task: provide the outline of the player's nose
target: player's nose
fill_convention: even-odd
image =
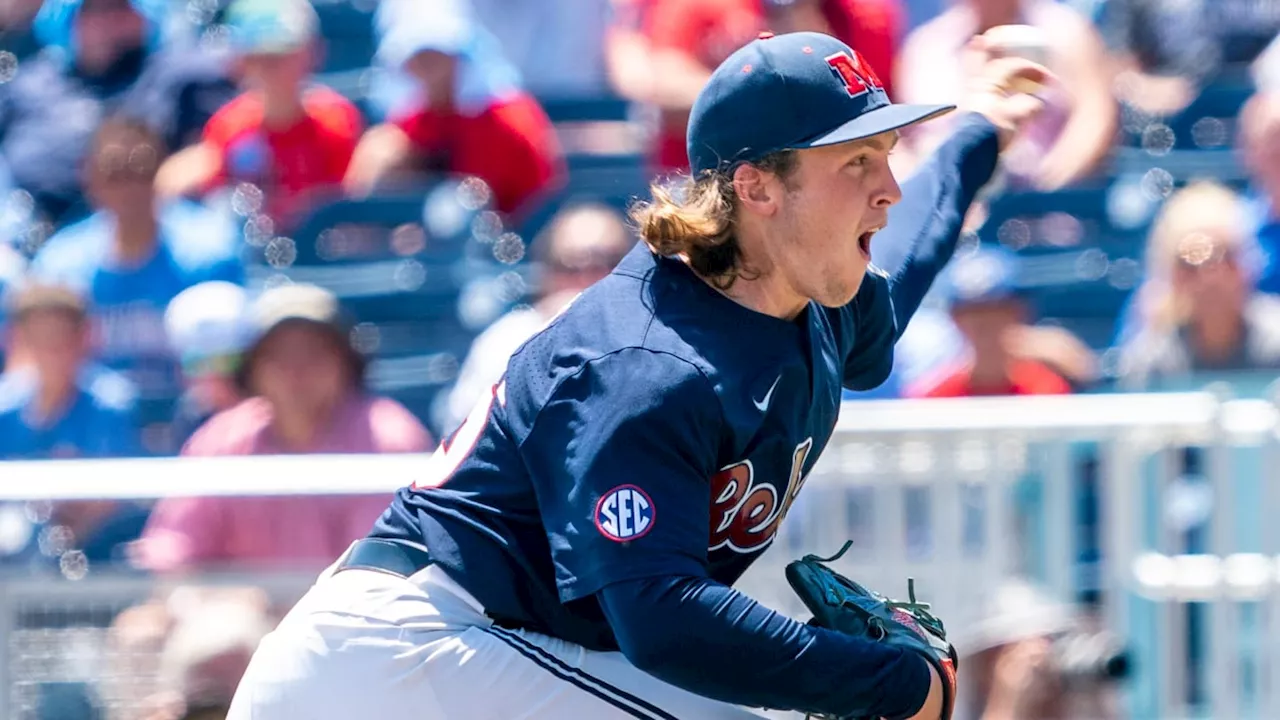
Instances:
[[[881,174],[881,181],[872,196],[872,206],[878,209],[886,209],[900,201],[902,197],[902,191],[892,172],[887,170]]]

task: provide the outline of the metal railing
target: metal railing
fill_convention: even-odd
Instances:
[[[1268,518],[1280,504],[1270,470],[1280,459],[1280,412],[1266,400],[1230,400],[1209,392],[1031,398],[856,402],[846,405],[833,438],[771,546],[739,586],[778,610],[797,616],[804,614],[782,576],[786,562],[806,552],[830,554],[851,538],[856,544],[836,567],[887,594],[905,594],[907,576],[955,633],[981,618],[995,589],[1014,576],[1034,577],[1060,599],[1070,601],[1083,589],[1098,589],[1107,626],[1132,642],[1137,663],[1128,691],[1132,718],[1280,718],[1280,524]],[[310,457],[68,461],[0,464],[0,501],[51,501],[78,498],[153,498],[174,495],[263,495],[389,491],[413,481],[422,456],[315,456]],[[113,660],[102,655],[102,626],[114,613],[155,593],[156,579],[92,572],[82,578],[0,577],[0,684],[0,718],[25,719],[42,683],[100,681]],[[1189,554],[1184,531],[1167,513],[1170,500],[1184,502],[1182,452],[1197,447],[1204,457],[1200,498],[1207,498],[1204,546]],[[1096,525],[1102,563],[1082,558],[1082,533],[1077,511],[1083,468],[1092,468],[1100,513]],[[190,577],[186,581],[260,584],[285,601],[305,590],[315,573]],[[1188,639],[1187,616],[1204,613],[1203,653]],[[1204,698],[1191,697],[1189,686],[1204,687]]]

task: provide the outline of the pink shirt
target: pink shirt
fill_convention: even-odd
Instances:
[[[368,496],[322,496],[167,498],[158,501],[138,546],[138,562],[144,568],[159,572],[182,571],[193,567],[234,563],[238,566],[272,564],[321,567],[337,558],[353,540],[363,537],[390,502],[390,495]],[[409,411],[392,399],[357,396],[344,406],[311,452],[324,453],[404,453],[429,451],[434,442],[427,431]],[[213,417],[191,437],[181,454],[187,456],[266,455],[287,453],[275,443],[270,433],[271,408],[263,399],[251,398]]]

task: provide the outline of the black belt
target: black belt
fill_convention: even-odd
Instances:
[[[409,541],[380,538],[365,538],[355,542],[346,555],[339,563],[334,573],[352,569],[362,569],[386,573],[406,579],[432,564],[433,561],[426,547]],[[527,628],[526,624],[516,620],[496,616],[491,613],[485,613],[498,626],[513,630]]]
[[[337,566],[335,573],[350,569],[363,569],[383,572],[407,579],[433,563],[430,554],[425,547],[408,541],[377,538],[366,538],[357,541]]]

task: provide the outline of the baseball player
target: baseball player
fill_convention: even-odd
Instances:
[[[330,720],[383,717],[494,719],[635,718],[722,720],[759,717],[751,708],[795,710],[833,717],[940,718],[945,681],[917,654],[795,621],[758,604],[731,586],[768,545],[835,427],[842,388],[877,386],[890,370],[893,344],[953,249],[969,202],[994,171],[1000,147],[1040,103],[1012,88],[1047,79],[1043,68],[1011,57],[990,61],[969,113],[927,166],[900,189],[888,164],[897,129],[952,111],[952,107],[891,105],[873,72],[850,47],[824,34],[762,36],[733,54],[710,77],[693,110],[687,139],[695,177],[633,210],[644,242],[512,355],[506,374],[445,443],[414,486],[403,489],[368,537],[353,544],[259,647],[232,703],[232,720]],[[870,266],[872,243],[884,242],[884,271]]]

